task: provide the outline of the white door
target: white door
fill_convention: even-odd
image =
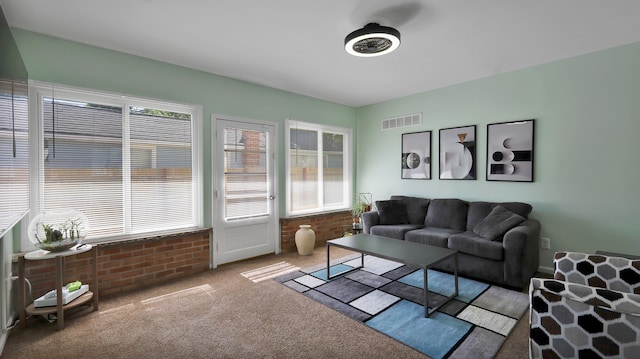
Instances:
[[[229,262],[271,253],[279,253],[280,249],[278,238],[278,219],[276,195],[277,184],[275,173],[277,154],[276,124],[213,115],[212,138],[214,142],[212,152],[214,186],[213,191],[213,266]]]

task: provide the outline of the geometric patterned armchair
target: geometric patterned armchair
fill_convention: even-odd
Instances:
[[[640,261],[617,257],[571,252],[557,252],[554,256],[554,279],[531,278],[529,291],[530,299],[530,358],[640,358]]]

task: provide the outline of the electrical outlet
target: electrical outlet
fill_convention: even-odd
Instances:
[[[542,237],[540,243],[540,247],[543,249],[550,249],[550,238]]]

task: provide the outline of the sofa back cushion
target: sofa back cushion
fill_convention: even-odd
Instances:
[[[379,221],[381,225],[389,225],[406,224],[408,223],[406,206],[403,201],[399,200],[386,200],[382,201],[375,201],[378,212],[379,217]]]
[[[425,219],[430,201],[429,199],[416,197],[395,195],[390,197],[391,200],[400,200],[404,202],[406,210],[407,215],[408,223],[413,224],[424,225]]]
[[[507,209],[516,214],[520,215],[526,219],[530,213],[532,209],[530,204],[518,202],[505,202],[499,203],[478,201],[476,202],[470,202],[469,205],[467,220],[467,231],[471,231],[484,219],[485,219],[494,208],[499,205]]]
[[[485,239],[492,241],[500,238],[508,231],[523,222],[525,218],[497,204],[492,210],[487,217],[486,217],[473,228],[473,232]]]
[[[458,199],[432,199],[429,204],[424,224],[428,227],[448,228],[463,231],[465,230],[467,221],[468,202]]]

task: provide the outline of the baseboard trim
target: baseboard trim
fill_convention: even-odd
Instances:
[[[554,273],[554,269],[552,267],[540,266],[539,265],[538,271],[542,273],[549,274],[553,275],[552,274]]]

